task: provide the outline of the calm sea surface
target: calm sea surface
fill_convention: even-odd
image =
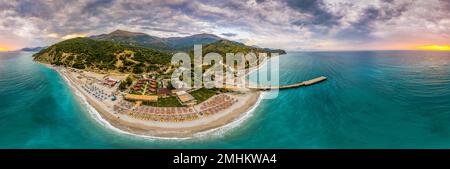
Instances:
[[[171,140],[145,139],[118,133],[105,127],[95,120],[86,107],[69,88],[63,79],[54,71],[32,61],[31,53],[0,53],[0,148],[450,148],[450,52],[419,52],[381,51],[379,52],[315,52],[293,53],[280,56],[280,80],[282,84],[294,83],[323,75],[328,77],[328,81],[309,87],[279,91],[277,99],[263,100],[255,110],[252,117],[236,128],[217,136],[191,140]]]

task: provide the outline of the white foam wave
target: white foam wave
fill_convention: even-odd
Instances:
[[[249,110],[242,114],[242,115],[232,122],[223,126],[197,133],[192,137],[161,137],[145,135],[141,135],[125,131],[118,128],[112,125],[100,115],[100,114],[94,107],[90,105],[85,97],[76,87],[72,85],[69,79],[68,79],[57,70],[56,70],[64,79],[67,83],[73,90],[76,95],[80,98],[82,102],[86,107],[88,111],[90,116],[96,121],[104,127],[121,134],[137,137],[135,138],[142,138],[152,140],[184,140],[195,139],[214,138],[223,136],[231,130],[239,126],[248,119],[253,116],[253,113],[260,103],[266,93],[262,92],[257,101]]]
[[[196,138],[202,138],[209,137],[207,138],[214,137],[221,137],[225,136],[225,134],[230,132],[231,130],[236,128],[240,126],[251,117],[255,114],[254,113],[255,110],[259,105],[263,99],[266,93],[267,92],[262,92],[256,103],[247,111],[240,116],[240,117],[230,123],[227,124],[223,126],[212,129],[205,131],[197,133],[193,136]]]
[[[90,105],[85,96],[74,86],[71,83],[65,76],[61,75],[67,83],[73,90],[76,96],[77,96],[81,99],[82,103],[86,107],[89,114],[94,120],[104,127],[116,132],[123,134],[132,136],[140,138],[151,139],[155,140],[156,139],[160,139],[179,140],[184,140],[189,139],[191,138],[187,138],[167,137],[159,137],[146,135],[142,135],[136,134],[122,130],[112,125],[100,115],[100,114],[94,107]]]

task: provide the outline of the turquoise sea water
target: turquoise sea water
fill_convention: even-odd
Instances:
[[[380,52],[315,52],[293,53],[280,56],[280,79],[282,84],[294,83],[323,75],[329,77],[327,81],[310,87],[281,91],[276,99],[262,101],[250,118],[238,127],[218,137],[189,140],[159,140],[145,139],[117,133],[103,126],[92,118],[87,109],[75,94],[71,93],[68,86],[56,72],[32,61],[31,57],[32,53],[0,53],[0,148],[450,148],[450,52],[418,52],[382,51]]]

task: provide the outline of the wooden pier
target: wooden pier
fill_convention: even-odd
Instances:
[[[296,88],[304,86],[308,86],[316,84],[326,80],[328,79],[324,76],[322,76],[309,80],[297,83],[289,85],[274,86],[266,87],[248,87],[251,89],[264,90],[268,90],[285,89]]]

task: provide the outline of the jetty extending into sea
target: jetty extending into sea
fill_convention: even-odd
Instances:
[[[259,87],[249,87],[250,89],[265,90],[270,90],[285,89],[296,88],[300,87],[313,85],[321,82],[327,80],[327,77],[323,76],[322,76],[309,80],[297,83],[289,85],[274,86],[266,87],[263,86]]]

